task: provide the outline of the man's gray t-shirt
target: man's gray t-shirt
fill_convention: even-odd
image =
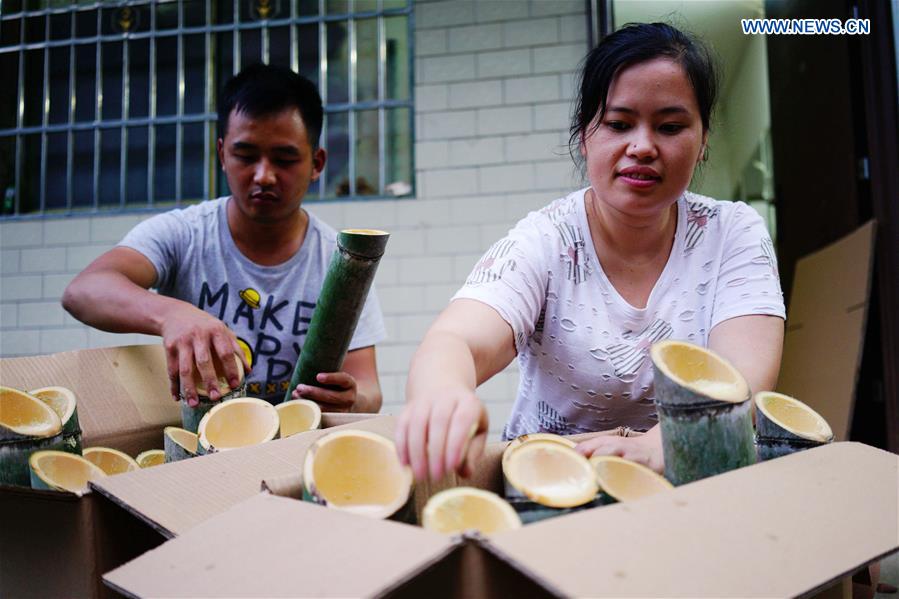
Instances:
[[[302,246],[288,261],[275,266],[261,266],[247,259],[236,246],[227,223],[226,209],[228,196],[157,215],[139,224],[126,235],[119,246],[132,248],[147,257],[156,269],[157,279],[154,286],[161,294],[186,301],[223,321],[236,335],[241,346],[250,358],[252,371],[248,379],[247,394],[277,402],[284,397],[293,369],[302,347],[329,263],[336,248],[336,231],[312,214]],[[356,349],[374,345],[386,336],[377,296],[371,288],[349,349]]]

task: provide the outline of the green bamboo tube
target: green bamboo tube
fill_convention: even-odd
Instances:
[[[82,453],[81,431],[77,411],[77,401],[73,392],[65,387],[51,386],[28,391],[30,394],[47,404],[57,413],[61,420],[64,443],[62,450],[78,455]]]
[[[832,442],[834,437],[832,430],[827,421],[807,405],[792,397],[774,392],[759,392],[754,397],[756,408],[756,443],[759,461],[764,461],[822,445]]]
[[[89,490],[88,485],[89,481],[99,479],[107,476],[103,470],[83,457],[60,451],[40,451],[31,455],[28,461],[30,481],[30,486],[34,489],[42,490],[65,491],[81,496]]]
[[[756,450],[754,445],[749,387],[742,375],[729,363],[709,350],[687,343],[668,340],[654,344],[650,351],[654,366],[655,401],[660,422],[666,478],[674,485],[680,485],[755,463]]]
[[[613,498],[601,492],[590,502],[580,506],[569,508],[554,508],[541,505],[527,499],[506,499],[517,513],[523,524],[530,524],[551,518],[611,504],[616,502]]]
[[[292,392],[298,384],[326,387],[315,379],[319,373],[340,371],[380,260],[384,253],[389,234],[383,231],[363,229],[346,229],[337,235],[337,248],[332,257],[304,343],[283,401],[290,401]]]
[[[198,439],[196,434],[185,429],[170,426],[164,429],[164,440],[165,462],[168,463],[196,457],[198,449]]]
[[[62,432],[49,437],[37,437],[5,441],[0,441],[0,485],[12,485],[30,487],[30,481],[29,456],[37,451],[50,450],[66,451],[73,453],[67,445]]]

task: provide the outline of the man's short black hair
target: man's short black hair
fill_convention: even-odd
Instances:
[[[323,110],[321,97],[315,85],[306,78],[285,67],[261,64],[254,64],[247,67],[227,81],[222,91],[218,105],[218,121],[220,136],[223,140],[227,132],[229,116],[233,110],[255,118],[273,115],[294,107],[298,109],[308,134],[310,144],[313,148],[317,148],[323,120]]]

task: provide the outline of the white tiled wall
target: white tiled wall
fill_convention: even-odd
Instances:
[[[416,198],[390,201],[313,204],[306,206],[334,227],[379,227],[392,232],[376,281],[390,338],[377,349],[386,412],[396,413],[402,403],[405,376],[412,353],[425,330],[469,272],[481,253],[523,215],[574,188],[580,180],[567,153],[567,126],[576,68],[586,50],[586,20],[583,0],[436,0],[415,2]],[[26,355],[157,340],[139,335],[116,335],[88,329],[67,316],[58,304],[64,287],[78,271],[116,242],[146,214],[0,223],[0,356]],[[514,365],[481,387],[479,394],[488,404],[494,434],[500,430],[516,393],[517,377]]]

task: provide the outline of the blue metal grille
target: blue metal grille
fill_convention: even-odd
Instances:
[[[216,94],[227,77],[254,61],[286,65],[317,83],[326,106],[322,142],[330,155],[324,175],[306,197],[312,199],[385,197],[413,193],[412,9],[408,0],[156,0],[80,3],[53,0],[3,0],[0,6],[0,71],[6,84],[0,87],[0,219],[89,212],[156,210],[229,193],[225,179],[215,160]]]

